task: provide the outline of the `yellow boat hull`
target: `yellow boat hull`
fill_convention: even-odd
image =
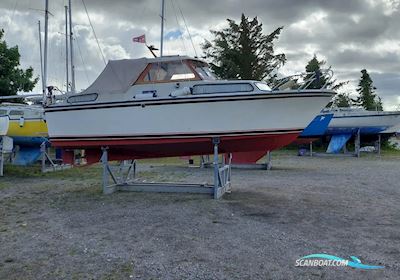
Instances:
[[[8,129],[7,134],[7,136],[12,137],[48,137],[48,130],[46,122],[42,120],[25,120],[23,125],[21,126],[19,121],[17,120],[10,120]]]

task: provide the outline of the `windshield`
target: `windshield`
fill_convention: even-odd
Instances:
[[[207,64],[200,61],[192,61],[194,67],[196,71],[203,80],[216,80],[216,78]]]
[[[181,61],[173,61],[169,62],[152,63],[150,68],[143,80],[145,82],[167,82],[177,80],[187,80],[196,79],[195,75],[192,71],[187,64]]]

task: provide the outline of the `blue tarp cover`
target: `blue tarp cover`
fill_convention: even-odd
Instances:
[[[36,147],[20,146],[20,149],[16,155],[12,163],[15,165],[26,166],[34,163],[40,158],[41,154],[40,147]]]
[[[336,154],[339,153],[344,146],[350,138],[351,138],[352,134],[336,134],[338,135],[333,135],[331,139],[326,152],[328,153],[332,153]]]

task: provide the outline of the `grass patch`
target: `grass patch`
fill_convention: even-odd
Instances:
[[[6,188],[10,186],[10,185],[4,182],[0,182],[0,190]]]
[[[132,263],[127,262],[125,263],[121,263],[117,265],[108,273],[103,274],[100,278],[101,279],[113,280],[113,279],[117,280],[118,279],[130,279],[132,275],[133,277],[134,275],[134,268]]]
[[[395,149],[391,148],[386,148],[381,150],[381,153],[383,156],[400,157],[400,150]]]
[[[36,165],[30,166],[22,166],[8,165],[8,164],[4,166],[4,175],[7,177],[23,178],[30,177],[41,177],[45,176],[41,172],[40,166]]]
[[[28,178],[26,177],[35,178],[51,178],[70,179],[75,177],[80,180],[83,179],[93,178],[96,176],[100,176],[102,170],[100,164],[87,166],[77,167],[73,167],[73,168],[60,171],[44,173],[41,172],[41,165],[23,166],[6,165],[5,168],[4,173],[6,177],[23,178]]]
[[[138,164],[144,163],[146,164],[158,166],[163,165],[178,165],[182,166],[187,165],[188,161],[179,157],[169,157],[167,158],[162,158],[148,159],[144,159],[138,160]],[[199,158],[201,158],[198,156],[193,156],[192,158],[196,161],[200,162]]]

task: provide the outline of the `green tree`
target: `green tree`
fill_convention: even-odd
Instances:
[[[348,83],[348,81],[341,82],[337,82],[337,80],[332,77],[329,78],[327,75],[329,73],[323,73],[322,69],[323,69],[326,64],[326,60],[318,60],[317,56],[315,54],[312,59],[308,62],[305,68],[305,69],[308,74],[306,74],[305,80],[309,80],[310,79],[314,76],[315,79],[310,84],[307,88],[310,89],[321,89],[324,85],[328,88],[333,90],[337,90],[344,86],[344,85]]]
[[[376,88],[373,84],[373,82],[369,74],[366,69],[362,69],[364,70],[361,70],[361,77],[358,84],[357,92],[359,95],[356,100],[354,100],[356,105],[360,106],[367,110],[373,111],[375,110],[382,111],[383,109],[381,98],[376,95],[375,92]]]
[[[375,102],[376,110],[379,111],[383,111],[383,105],[381,97],[377,96],[377,100]]]
[[[321,69],[326,63],[326,61],[322,60],[318,60],[316,55],[314,55],[312,59],[308,62],[305,68],[307,74],[305,80],[306,80],[310,79],[314,74],[316,79],[307,87],[310,89],[318,89],[322,88],[325,84],[327,80],[327,78],[322,74]]]
[[[344,93],[341,93],[336,95],[333,101],[333,105],[336,107],[350,107],[352,103],[351,104],[351,99],[348,94]]]
[[[17,46],[9,47],[3,38],[4,34],[4,30],[0,29],[0,96],[4,96],[15,95],[20,91],[29,92],[34,88],[38,80],[39,77],[33,78],[33,69],[34,68],[30,67],[25,70],[20,68],[20,54]]]
[[[236,23],[234,20],[228,19],[228,27],[220,31],[210,31],[214,36],[213,42],[207,41],[202,45],[205,55],[211,62],[211,68],[219,78],[227,79],[273,80],[277,75],[272,73],[286,62],[285,54],[274,54],[274,41],[279,38],[280,33],[283,27],[279,27],[269,35],[264,35],[262,31],[262,25],[256,17],[251,20],[242,13],[240,24]]]

